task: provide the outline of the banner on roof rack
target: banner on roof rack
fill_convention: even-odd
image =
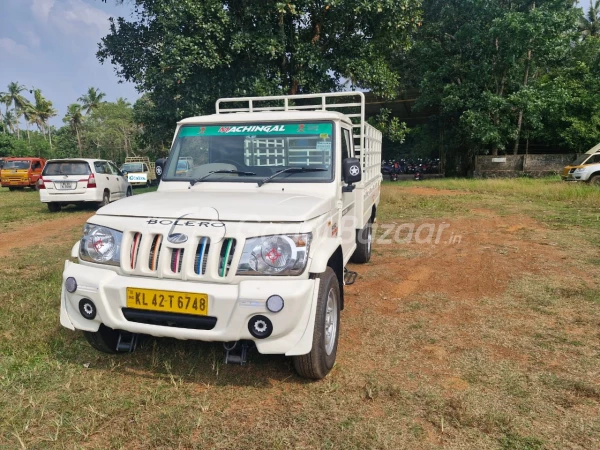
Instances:
[[[285,123],[283,124],[251,124],[218,126],[183,126],[179,132],[179,137],[204,136],[224,136],[228,135],[243,136],[266,135],[318,135],[322,138],[326,139],[332,135],[332,123]]]

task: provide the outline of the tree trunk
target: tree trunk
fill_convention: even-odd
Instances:
[[[79,153],[79,157],[81,158],[83,157],[82,153],[82,149],[80,137],[78,128],[76,126],[75,129],[78,143]]]
[[[521,131],[523,118],[523,111],[522,108],[519,113],[517,128],[517,134],[513,151],[513,154],[518,154],[518,151]],[[532,54],[532,50],[530,49],[528,50],[527,59],[525,73],[523,86],[525,87],[527,86],[531,60]],[[535,10],[536,6],[535,1],[532,6],[532,10]]]

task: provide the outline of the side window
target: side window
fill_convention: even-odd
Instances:
[[[123,175],[123,173],[112,163],[108,163],[109,167],[114,175],[124,176]]]
[[[143,164],[143,172],[148,172],[148,168],[146,164]]]
[[[342,160],[343,160],[352,156],[351,148],[351,144],[350,133],[348,129],[343,128],[342,131],[343,136],[342,141]]]
[[[41,162],[39,161],[35,161],[37,162],[34,162],[32,166],[32,170],[37,170],[41,169]]]
[[[107,164],[104,162],[94,162],[95,169],[96,173],[101,174],[106,174],[110,173]]]
[[[591,164],[595,164],[600,163],[600,154],[595,154],[585,162],[585,165]]]

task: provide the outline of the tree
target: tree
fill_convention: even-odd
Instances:
[[[51,127],[48,126],[49,119],[57,115],[57,111],[53,108],[52,103],[43,97],[40,89],[33,89],[35,103],[27,106],[26,110],[30,123],[35,124],[44,136],[48,135],[50,147],[52,149],[51,131]]]
[[[72,132],[77,138],[77,143],[79,151],[79,157],[83,157],[83,150],[81,136],[80,132],[84,119],[82,112],[82,105],[77,103],[73,103],[68,106],[67,113],[63,119],[63,122],[67,123],[70,127]]]
[[[78,101],[82,102],[82,109],[85,109],[86,115],[97,108],[102,103],[102,99],[105,97],[105,93],[99,91],[99,89],[93,87],[89,87],[86,94],[78,98]]]
[[[579,28],[581,32],[583,39],[592,36],[600,36],[600,0],[597,0],[593,5],[592,0],[590,0],[590,6],[587,15],[583,15],[580,17]]]
[[[136,4],[134,20],[111,19],[110,33],[102,39],[97,55],[101,62],[111,61],[120,77],[135,84],[140,91],[149,93],[155,112],[147,117],[153,121],[144,125],[157,128],[164,140],[171,133],[175,122],[183,117],[211,112],[218,97],[253,95],[292,94],[341,90],[349,84],[353,87],[371,89],[383,98],[396,96],[401,84],[400,73],[392,68],[393,62],[410,44],[410,32],[418,25],[420,0],[308,0],[244,2],[236,0],[212,0],[200,2],[193,0],[131,0]]]
[[[11,82],[8,86],[8,90],[5,94],[5,104],[7,105],[7,109],[12,104],[14,105],[14,109],[17,120],[16,124],[17,138],[20,139],[19,120],[29,102],[26,98],[21,95],[21,92],[25,91],[26,87],[23,85],[21,85],[17,82]]]
[[[110,159],[114,161],[121,161],[132,153],[136,148],[136,136],[138,132],[138,127],[133,120],[133,110],[130,104],[126,100],[119,98],[116,103],[108,102],[104,102],[88,116],[85,122],[85,135],[86,141],[90,143],[92,147],[88,151],[94,151],[98,158],[103,158]]]
[[[437,139],[439,148],[451,157],[448,166],[461,165],[464,172],[468,170],[476,153],[518,152],[521,138],[540,133],[541,121],[536,119],[549,107],[548,99],[539,95],[540,81],[543,76],[563,66],[572,52],[577,36],[577,25],[579,10],[563,0],[548,0],[541,2],[529,0],[425,0],[423,24],[415,34],[415,46],[397,68],[411,74],[407,82],[421,90],[416,107],[433,113],[428,130]]]

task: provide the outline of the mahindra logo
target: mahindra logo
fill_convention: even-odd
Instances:
[[[174,233],[176,234],[172,234],[168,235],[167,240],[172,243],[175,244],[181,244],[185,243],[188,239],[187,235],[180,233]]]

